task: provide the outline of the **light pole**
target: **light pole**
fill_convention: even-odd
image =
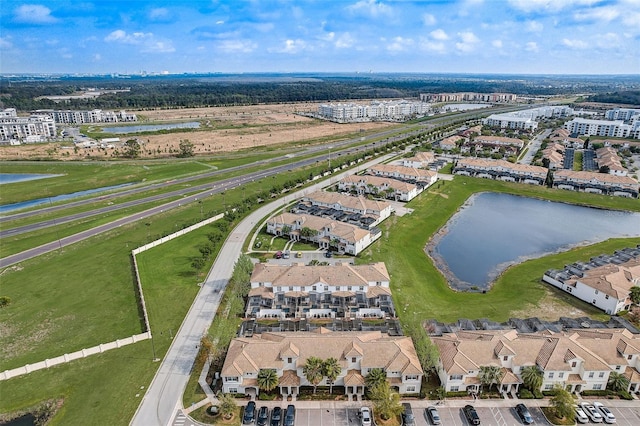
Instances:
[[[331,149],[334,147],[332,146],[328,146],[329,155],[328,156],[328,162],[329,170],[331,173]]]
[[[198,201],[198,202],[200,206],[201,220],[203,219],[203,207],[202,203],[203,204],[201,200]]]

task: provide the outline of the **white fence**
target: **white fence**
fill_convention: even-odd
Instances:
[[[140,300],[143,310],[145,325],[145,332],[140,334],[120,339],[114,341],[60,356],[9,370],[0,373],[0,381],[26,374],[42,369],[48,368],[92,355],[97,354],[141,341],[151,339],[152,337],[141,281],[139,276],[136,255],[142,252],[207,225],[216,221],[224,217],[224,214],[220,214],[188,227],[162,238],[132,250],[132,256]]]

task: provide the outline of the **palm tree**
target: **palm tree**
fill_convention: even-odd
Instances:
[[[629,387],[630,382],[628,378],[624,375],[620,373],[614,372],[610,372],[609,379],[607,385],[610,389],[617,392],[622,391],[627,391]]]
[[[532,365],[523,367],[521,371],[521,377],[526,388],[533,392],[540,389],[542,385],[543,381],[543,373],[537,365]]]
[[[369,374],[365,377],[365,382],[367,389],[371,392],[372,389],[379,385],[386,383],[387,379],[386,372],[381,368],[375,368],[370,370]]]
[[[323,366],[323,375],[326,376],[330,386],[330,395],[332,392],[332,387],[334,382],[341,373],[342,369],[338,363],[338,359],[331,357],[324,361]]]
[[[279,379],[277,373],[275,369],[260,369],[257,378],[257,384],[261,390],[269,391],[273,390],[277,386]]]
[[[398,392],[392,391],[388,383],[380,383],[370,390],[370,396],[374,403],[374,410],[384,421],[399,415],[403,411],[403,407],[400,401],[400,396]]]
[[[488,385],[490,391],[492,384],[498,384],[504,374],[504,373],[500,367],[491,365],[492,366],[481,366],[479,372],[478,377],[482,385]]]
[[[303,373],[308,382],[312,384],[314,389],[314,394],[316,393],[316,389],[318,384],[322,381],[323,377],[323,361],[319,358],[313,356],[308,358],[303,368]]]

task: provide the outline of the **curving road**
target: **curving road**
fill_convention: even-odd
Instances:
[[[229,236],[222,247],[207,277],[177,333],[154,378],[147,390],[130,424],[134,426],[166,426],[171,422],[177,411],[182,408],[182,396],[191,372],[201,338],[207,331],[216,313],[226,285],[231,277],[235,263],[242,252],[242,248],[254,227],[272,212],[309,192],[321,189],[328,184],[326,180],[288,195],[284,198],[262,206],[239,223]],[[360,166],[365,168],[388,159],[392,155],[385,155]],[[330,180],[334,181],[354,172],[350,170],[331,176]]]

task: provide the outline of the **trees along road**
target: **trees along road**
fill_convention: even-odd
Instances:
[[[256,225],[262,222],[266,216],[290,202],[301,197],[306,193],[318,190],[355,171],[351,170],[330,177],[330,182],[326,180],[292,193],[281,199],[262,206],[245,218],[233,229],[221,249],[208,275],[185,318],[159,368],[130,423],[133,426],[165,426],[169,424],[178,410],[182,409],[182,396],[190,376],[192,366],[197,355],[201,339],[207,332],[214,318],[226,286],[232,274],[236,261],[242,253],[242,247]],[[392,155],[385,155],[362,165],[358,168],[365,168],[388,159]]]

